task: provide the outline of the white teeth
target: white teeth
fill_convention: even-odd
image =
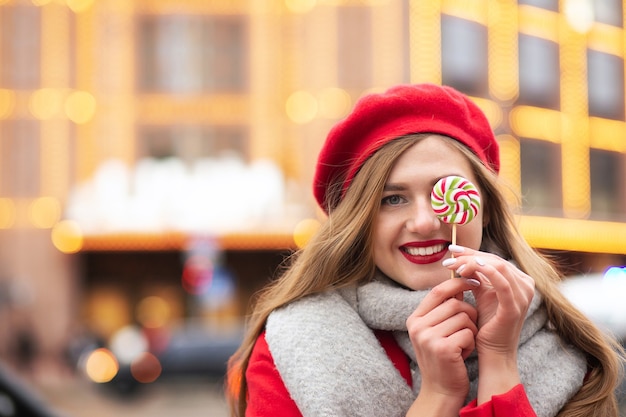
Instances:
[[[444,244],[433,245],[435,246],[423,247],[404,247],[405,252],[411,255],[416,256],[425,256],[442,251],[444,248]]]

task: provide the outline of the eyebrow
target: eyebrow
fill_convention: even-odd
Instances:
[[[407,185],[403,183],[386,183],[383,188],[383,192],[396,191],[403,191],[407,189]],[[439,179],[449,176],[461,176],[459,177],[467,178],[463,175],[458,173],[449,173],[451,174],[444,175],[438,178],[436,178],[432,184],[433,187]]]
[[[401,191],[406,189],[406,186],[402,184],[392,183],[386,183],[384,186],[383,191]]]

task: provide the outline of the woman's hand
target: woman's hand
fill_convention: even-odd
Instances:
[[[451,415],[457,415],[469,390],[469,381],[464,361],[475,348],[475,339],[478,329],[476,325],[477,315],[476,309],[468,303],[458,299],[454,296],[479,284],[474,280],[456,279],[444,282],[435,287],[423,300],[407,321],[408,330],[422,378],[420,393],[412,411],[425,410],[441,410],[440,415],[448,415],[441,407],[450,408]]]
[[[462,277],[477,279],[482,285],[473,289],[476,300],[478,313],[476,343],[479,360],[479,403],[489,399],[494,395],[505,392],[520,382],[517,370],[517,352],[521,330],[535,290],[534,280],[511,263],[495,255],[478,251],[463,247],[451,245],[450,250],[456,257],[454,261],[446,260],[444,264]]]
[[[455,262],[451,265],[447,263],[448,267],[455,270],[460,276],[479,280],[482,284],[473,290],[476,299],[478,312],[478,327],[479,331],[476,338],[476,347],[479,353],[486,350],[503,353],[509,352],[517,349],[520,333],[530,304],[534,296],[534,280],[509,262],[493,254],[476,251],[465,247],[451,246],[450,250],[456,255]]]

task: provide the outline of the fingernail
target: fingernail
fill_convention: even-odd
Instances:
[[[479,281],[475,279],[470,278],[465,280],[467,284],[468,284],[474,287],[479,287],[481,285],[480,281]]]
[[[462,265],[456,270],[456,274],[460,275],[463,270],[465,269],[466,265],[464,264]]]
[[[448,248],[451,252],[456,253],[463,253],[465,248],[462,246],[461,246],[454,244],[450,244]]]
[[[454,258],[448,258],[442,261],[442,265],[448,267],[446,266],[450,266],[456,263],[457,260]]]
[[[476,257],[474,258],[476,263],[481,266],[485,266],[486,265],[485,261],[481,258],[480,257]]]

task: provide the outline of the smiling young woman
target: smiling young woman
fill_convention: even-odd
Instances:
[[[293,256],[280,277],[260,294],[248,327],[246,338],[230,362],[229,383],[233,415],[244,416],[494,416],[618,416],[614,390],[618,381],[622,350],[561,296],[557,283],[561,279],[551,264],[529,247],[516,229],[512,213],[500,190],[498,144],[484,115],[474,103],[454,89],[428,84],[398,86],[361,99],[351,114],[332,129],[320,153],[314,183],[314,195],[329,217],[305,248]],[[452,246],[452,227],[435,215],[430,203],[430,193],[438,179],[450,175],[462,176],[475,184],[481,195],[482,207],[472,222],[459,226],[457,243]],[[450,271],[455,271],[458,278],[450,279]]]

